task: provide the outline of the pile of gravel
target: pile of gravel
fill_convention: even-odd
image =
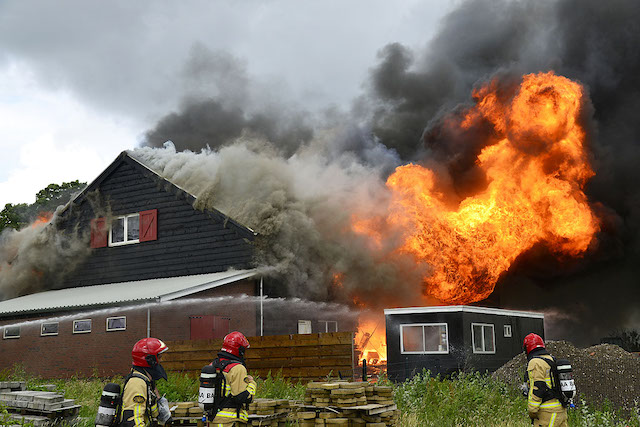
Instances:
[[[578,395],[576,400],[576,404],[583,400],[591,405],[600,406],[607,400],[612,404],[614,408],[628,414],[636,408],[640,408],[640,357],[626,351],[617,345],[607,344],[596,345],[585,349],[580,349],[565,341],[550,341],[545,344],[549,352],[557,358],[567,359],[571,362],[576,387]],[[500,368],[492,376],[513,385],[518,386],[524,382],[524,374],[526,367],[526,357],[523,353],[515,357]]]

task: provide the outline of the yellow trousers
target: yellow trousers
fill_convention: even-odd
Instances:
[[[540,410],[538,413],[538,418],[534,419],[533,425],[536,427],[568,427],[567,418],[567,414],[566,410],[559,412],[551,412]]]

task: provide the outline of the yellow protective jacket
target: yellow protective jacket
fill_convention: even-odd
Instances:
[[[529,383],[528,402],[528,413],[531,419],[539,418],[540,412],[565,412],[566,410],[557,398],[548,399],[552,385],[551,376],[551,368],[549,364],[540,358],[541,357],[552,362],[552,356],[548,354],[541,354],[530,359],[527,366],[528,379]]]
[[[239,363],[232,366],[228,371],[222,371],[226,381],[224,396],[235,397],[236,403],[241,404],[247,403],[251,401],[256,392],[256,385],[255,381],[249,380],[247,371],[244,365]],[[228,407],[220,409],[213,421],[209,423],[209,427],[228,426],[235,422],[240,423],[246,423],[248,420],[248,415],[244,405],[240,408]]]
[[[145,373],[131,369],[130,377],[126,382],[122,394],[122,407],[120,421],[120,427],[149,427],[151,424],[151,420],[157,418],[158,414],[157,399],[152,388],[152,379]]]

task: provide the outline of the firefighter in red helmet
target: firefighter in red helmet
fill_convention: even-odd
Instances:
[[[225,336],[221,350],[212,364],[221,369],[226,381],[223,400],[219,410],[213,420],[209,423],[209,427],[225,427],[243,425],[248,422],[247,406],[251,402],[256,391],[256,383],[251,375],[248,375],[245,360],[245,352],[250,346],[249,341],[242,333],[235,331]]]
[[[122,408],[120,416],[120,427],[148,427],[156,420],[161,424],[170,424],[171,420],[167,399],[159,396],[155,381],[162,379],[167,380],[167,375],[160,362],[163,353],[168,350],[167,345],[157,338],[144,338],[135,343],[132,350],[132,370],[125,379],[122,394]]]
[[[567,413],[566,409],[555,394],[552,385],[552,378],[551,365],[546,361],[553,361],[553,358],[546,349],[543,339],[538,335],[534,333],[530,333],[524,338],[523,347],[527,355],[528,395],[528,413],[534,426],[542,426],[567,427]]]

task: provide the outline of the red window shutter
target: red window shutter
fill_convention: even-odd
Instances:
[[[152,209],[154,210],[143,211],[139,213],[139,219],[140,223],[139,228],[139,242],[157,240],[157,209]]]
[[[95,248],[106,247],[108,244],[108,232],[106,224],[106,220],[103,216],[99,218],[93,219],[91,221],[90,247]]]

